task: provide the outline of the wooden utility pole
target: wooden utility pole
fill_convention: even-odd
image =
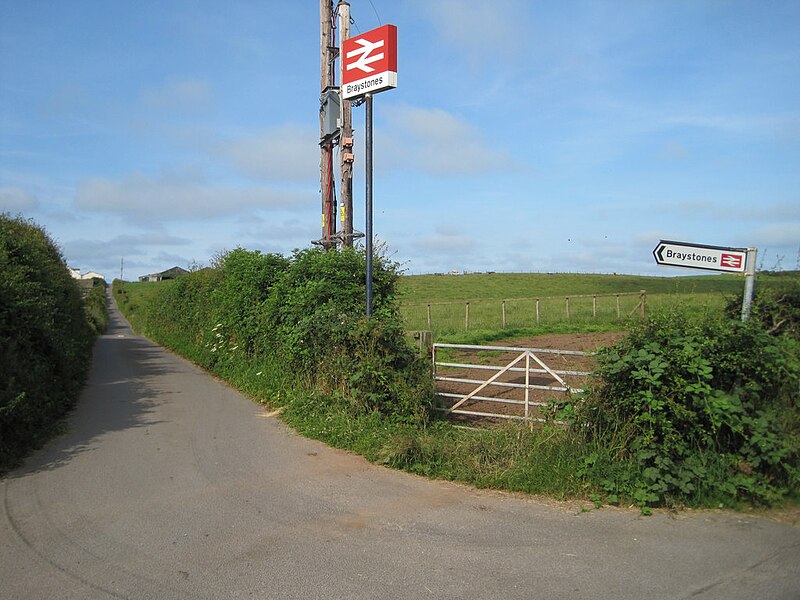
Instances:
[[[320,186],[322,202],[322,236],[318,243],[327,249],[335,245],[334,237],[336,228],[336,224],[333,167],[333,155],[334,145],[332,140],[326,140],[323,99],[326,90],[334,85],[334,53],[332,29],[332,0],[320,0],[320,145],[321,149],[320,168]]]
[[[341,192],[341,234],[343,246],[352,247],[354,242],[353,219],[352,208],[353,204],[352,189],[353,167],[354,162],[352,116],[352,101],[341,99],[341,124],[340,145],[341,167],[341,182],[340,186]],[[337,7],[339,16],[340,40],[340,49],[350,36],[350,4],[344,0],[339,0]]]

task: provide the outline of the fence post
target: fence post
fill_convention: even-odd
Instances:
[[[470,303],[466,301],[465,310],[465,329],[468,330],[469,328],[469,315]]]
[[[536,297],[536,321],[537,327],[540,323],[540,298]]]
[[[504,299],[502,302],[502,327],[506,329],[506,302]]]
[[[432,330],[432,321],[431,308],[431,304],[427,304],[427,318],[428,330]]]
[[[646,291],[641,289],[640,294],[640,314],[643,320],[645,318],[646,314]]]
[[[593,294],[592,299],[592,308],[593,318],[596,318],[597,314],[597,296]]]
[[[569,296],[565,297],[566,316],[566,320],[569,321],[570,319]]]
[[[621,320],[621,315],[620,298],[620,294],[618,293],[614,295],[616,295],[616,303],[617,321]]]

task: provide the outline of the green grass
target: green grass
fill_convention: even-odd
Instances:
[[[521,329],[533,333],[606,331],[624,329],[628,320],[639,316],[640,291],[646,290],[646,309],[652,310],[679,304],[693,310],[721,310],[730,299],[743,293],[744,277],[730,274],[670,277],[588,274],[496,274],[402,276],[399,282],[402,318],[408,331],[431,329],[437,339],[478,331],[504,337],[504,330]],[[758,273],[756,286],[771,286],[787,278],[799,278],[800,272]],[[506,308],[505,328],[503,324],[503,300]],[[616,294],[620,294],[618,311]],[[537,318],[537,297],[539,309]]]
[[[495,273],[497,274],[429,275],[403,276],[398,284],[403,304],[424,304],[430,302],[477,300],[484,299],[530,298],[587,294],[613,294],[646,290],[650,294],[685,294],[706,293],[735,294],[740,292],[743,286],[743,277],[736,275],[711,275],[676,277],[635,276],[631,275],[516,273],[511,274]],[[772,276],[761,275],[758,279],[771,280]]]
[[[146,336],[146,310],[149,303],[164,287],[172,284],[175,280],[168,280],[161,282],[125,282],[123,287],[118,285],[119,281],[115,280],[113,289],[114,296],[120,309],[135,331]]]

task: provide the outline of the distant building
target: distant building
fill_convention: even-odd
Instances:
[[[161,272],[146,275],[138,277],[140,282],[156,282],[166,280],[174,279],[177,277],[188,273],[187,269],[176,266]]]
[[[106,280],[105,279],[103,275],[93,271],[89,271],[89,272],[82,274],[81,273],[80,279],[86,280],[91,279],[96,279],[94,278]]]
[[[92,271],[82,274],[80,269],[75,268],[67,266],[71,276],[75,279],[80,280],[86,280],[101,279],[105,280],[105,278],[102,274]]]

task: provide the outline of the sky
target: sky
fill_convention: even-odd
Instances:
[[[409,274],[459,271],[625,273],[651,275],[699,274],[695,271],[656,266],[652,252],[660,239],[734,247],[757,247],[759,269],[800,269],[800,1],[718,0],[350,0],[354,36],[389,22],[398,27],[398,87],[374,96],[374,230],[377,244]],[[35,220],[57,242],[70,266],[128,280],[174,266],[206,265],[236,247],[287,254],[320,238],[319,143],[319,5],[318,1],[104,0],[0,0],[0,210]],[[353,110],[355,134],[354,220],[356,229],[364,231],[364,106]]]

